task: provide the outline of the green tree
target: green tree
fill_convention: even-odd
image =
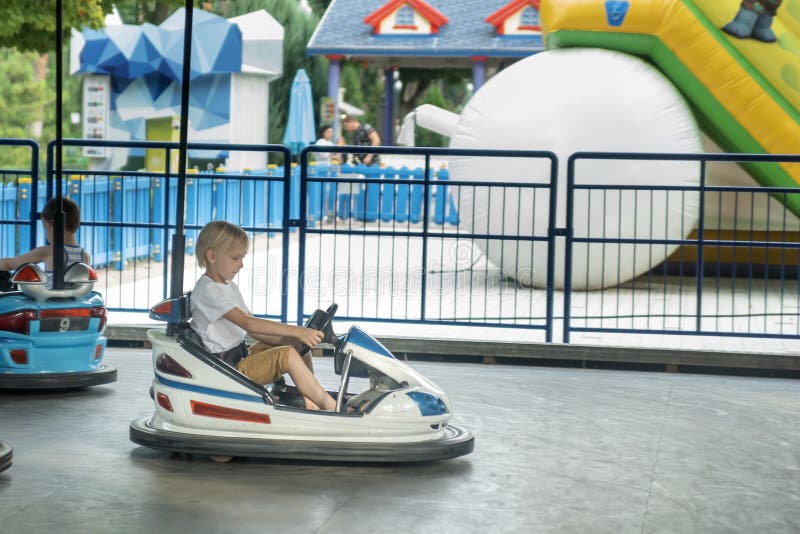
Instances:
[[[307,0],[308,5],[317,16],[321,17],[330,4],[332,0]]]
[[[147,23],[158,25],[168,18],[175,10],[181,7],[185,7],[185,0],[123,0],[116,3],[120,17],[124,23],[136,25]],[[202,4],[210,4],[210,2],[205,2]]]
[[[415,145],[426,147],[444,147],[449,145],[449,139],[439,134],[423,128],[415,128]],[[428,104],[447,109],[447,105],[441,88],[442,82],[439,81],[430,86],[426,92],[423,98],[419,101],[419,105],[424,104]]]
[[[345,100],[349,103],[364,110],[365,114],[360,122],[368,122],[377,128],[376,121],[379,109],[383,101],[383,72],[375,67],[360,63],[352,62],[343,62],[340,80],[341,87],[345,88]]]
[[[9,138],[33,138],[32,125],[39,120],[42,108],[51,104],[53,93],[44,80],[37,79],[36,64],[39,56],[32,52],[20,52],[14,49],[0,49],[0,116],[4,117],[0,125],[0,137]],[[22,149],[2,149],[0,153],[0,169],[21,169],[30,167],[30,151]]]
[[[55,14],[56,0],[42,0],[34,2],[27,0],[3,0],[0,4],[0,47],[16,48],[25,51],[29,50],[46,53],[54,49],[55,41],[56,19]],[[65,40],[71,28],[79,29],[83,27],[98,28],[103,26],[105,14],[112,10],[112,0],[63,0],[62,12]]]

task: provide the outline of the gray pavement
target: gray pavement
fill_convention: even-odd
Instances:
[[[119,382],[80,391],[42,393],[0,392],[0,438],[14,446],[14,465],[0,476],[0,530],[5,534],[44,532],[83,533],[195,532],[296,532],[300,533],[449,532],[531,533],[542,532],[771,532],[800,533],[800,380],[456,363],[410,362],[450,393],[454,406],[454,423],[471,429],[477,435],[475,452],[463,458],[428,465],[378,466],[239,460],[219,465],[202,456],[190,460],[137,446],[127,439],[130,420],[153,412],[148,390],[152,374],[148,350],[109,348],[105,361],[119,369]],[[335,384],[331,358],[317,358],[317,374],[328,387]]]

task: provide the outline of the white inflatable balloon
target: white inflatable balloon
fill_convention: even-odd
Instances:
[[[449,146],[456,148],[540,150],[552,151],[559,157],[557,227],[565,227],[566,197],[566,168],[569,155],[578,151],[688,153],[702,152],[700,133],[689,108],[674,86],[659,71],[634,56],[602,49],[566,49],[542,52],[513,64],[489,80],[468,103],[458,121]],[[699,209],[698,194],[660,191],[592,191],[581,191],[575,197],[574,237],[682,239],[695,227]],[[474,233],[525,236],[547,236],[549,199],[546,191],[513,188],[503,191],[486,187],[461,187],[457,193],[460,217]],[[576,243],[573,249],[572,285],[576,289],[593,289],[617,285],[643,273],[660,263],[678,246],[674,245],[590,244]],[[576,184],[699,185],[699,163],[627,160],[577,162]],[[453,157],[450,163],[450,180],[548,183],[550,166],[547,160]],[[547,262],[547,242],[475,240],[488,259],[522,284],[541,288],[546,286]],[[564,248],[556,246],[555,289],[564,288]]]

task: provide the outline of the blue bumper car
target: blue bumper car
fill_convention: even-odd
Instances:
[[[114,382],[117,376],[117,369],[101,364],[107,341],[103,335],[107,312],[101,295],[92,289],[97,278],[95,272],[82,262],[70,266],[64,274],[64,289],[48,289],[46,274],[35,264],[22,265],[10,280],[12,291],[0,293],[0,389],[60,389],[79,388]]]

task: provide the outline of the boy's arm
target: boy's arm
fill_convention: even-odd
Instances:
[[[0,270],[10,271],[15,270],[25,263],[37,263],[46,262],[46,261],[51,253],[51,247],[48,245],[44,245],[36,248],[24,254],[14,257],[0,259]]]
[[[312,347],[318,345],[322,340],[324,336],[322,332],[308,328],[291,325],[253,317],[247,314],[241,309],[237,307],[225,313],[223,317],[240,327],[257,340],[262,336],[268,336],[271,338],[289,338],[295,342],[299,342]]]
[[[250,336],[259,341],[261,341],[267,344],[275,347],[280,346],[291,345],[295,343],[295,340],[286,336],[267,335],[259,334],[252,335]]]
[[[83,262],[88,265],[91,266],[91,257],[89,253],[86,249],[83,249]]]

